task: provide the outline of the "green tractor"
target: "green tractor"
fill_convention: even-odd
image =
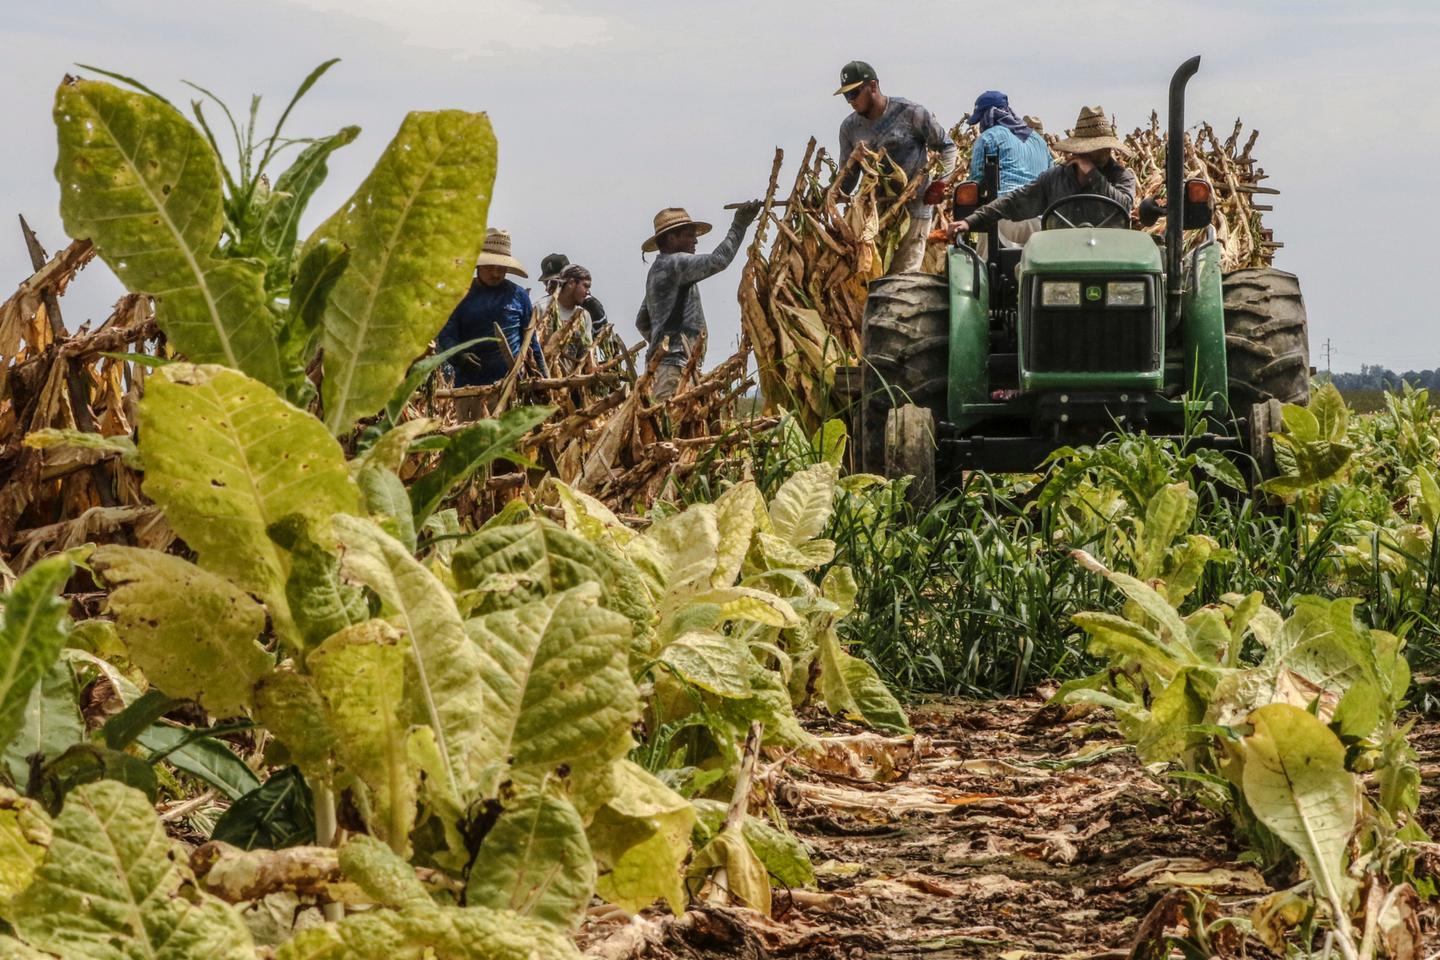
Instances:
[[[1183,179],[1182,150],[1166,149],[1165,206],[1148,199],[1139,206],[1142,223],[1167,217],[1164,239],[1130,228],[1131,211],[1109,199],[1083,194],[1054,203],[1022,248],[1004,246],[992,228],[985,259],[960,238],[948,251],[947,275],[897,274],[871,283],[865,310],[858,418],[861,469],[889,476],[912,475],[911,498],[924,502],[971,470],[1030,473],[1060,446],[1092,442],[1117,429],[1181,438],[1190,422],[1189,441],[1248,456],[1260,477],[1275,472],[1270,433],[1280,429],[1280,404],[1308,402],[1310,366],[1304,305],[1295,275],[1272,269],[1244,269],[1222,276],[1209,183]],[[1199,67],[1199,56],[1182,63],[1170,82],[1167,145],[1183,142],[1185,85]],[[960,219],[994,196],[994,163],[981,184],[958,184],[953,191],[954,215]],[[1186,253],[1185,231],[1209,231]]]

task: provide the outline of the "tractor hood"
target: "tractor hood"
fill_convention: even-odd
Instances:
[[[1037,271],[1044,274],[1137,272],[1160,273],[1162,269],[1161,252],[1153,237],[1141,231],[1107,228],[1082,227],[1040,231],[1033,234],[1025,245],[1020,268],[1023,272]]]

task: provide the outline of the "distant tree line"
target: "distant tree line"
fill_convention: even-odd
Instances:
[[[1399,390],[1402,382],[1408,383],[1413,387],[1440,390],[1440,368],[1417,371],[1411,369],[1400,374],[1384,366],[1362,364],[1360,372],[1319,373],[1319,380],[1330,379],[1341,392],[1365,390]]]

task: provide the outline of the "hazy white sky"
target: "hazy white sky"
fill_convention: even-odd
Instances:
[[[952,125],[985,88],[1005,89],[1018,111],[1039,115],[1052,130],[1072,126],[1080,104],[1101,104],[1128,129],[1163,107],[1168,77],[1180,60],[1199,52],[1205,59],[1190,87],[1189,118],[1226,126],[1237,116],[1263,131],[1256,152],[1281,194],[1266,221],[1285,244],[1276,265],[1300,275],[1309,308],[1313,361],[1323,367],[1323,344],[1333,341],[1335,370],[1377,362],[1399,370],[1440,366],[1432,227],[1440,211],[1429,167],[1440,153],[1440,5],[1429,0],[1352,2],[1321,0],[1096,0],[999,4],[833,0],[604,0],[568,3],[521,0],[71,0],[64,4],[8,4],[0,28],[7,64],[0,115],[10,148],[0,173],[0,211],[25,214],[51,250],[61,243],[50,108],[56,83],[80,61],[137,77],[179,103],[189,99],[180,79],[195,80],[241,108],[253,91],[277,112],[303,75],[325,58],[344,58],[292,115],[289,133],[319,135],[356,122],[365,133],[333,158],[329,182],[311,205],[307,231],[351,193],[409,110],[451,107],[489,111],[500,139],[500,167],[489,222],[513,231],[517,253],[536,276],[541,256],[560,250],[595,273],[595,291],[630,339],[645,272],[639,249],[657,209],[678,204],[724,228],[723,203],[760,195],[775,145],[797,159],[811,134],[832,148],[847,107],[833,92],[841,64],[856,57],[875,65],[885,91],[922,102]],[[737,337],[739,264],[701,286],[712,329],[712,360]],[[65,300],[69,324],[103,316],[121,288],[98,261],[81,276]],[[0,230],[0,261],[17,282],[29,266],[16,228]]]

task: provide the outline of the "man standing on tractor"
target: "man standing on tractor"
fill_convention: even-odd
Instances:
[[[1067,155],[1064,163],[1045,170],[1031,183],[997,199],[951,225],[950,234],[952,240],[961,233],[987,230],[999,220],[1021,221],[1040,216],[1059,199],[1076,195],[1094,195],[1118,202],[1128,210],[1133,206],[1137,183],[1133,172],[1115,159],[1115,154],[1127,155],[1130,151],[1117,136],[1103,109],[1098,107],[1082,107],[1073,135],[1057,144],[1058,150]]]
[[[992,156],[998,160],[999,182],[997,196],[1003,197],[1029,184],[1053,165],[1053,158],[1045,141],[1027,120],[1022,120],[1013,113],[1005,93],[990,89],[979,96],[966,122],[977,129],[978,135],[973,145],[969,174],[971,179],[978,182],[982,179],[985,161]],[[1020,221],[1002,220],[997,225],[1002,242],[1021,247],[1031,234],[1041,226],[1036,217]],[[976,247],[983,257],[986,251]]]
[[[711,224],[693,220],[683,208],[667,208],[654,215],[654,233],[642,245],[642,252],[659,252],[647,275],[644,299],[636,318],[637,329],[649,344],[646,363],[653,364],[664,345],[649,391],[655,401],[670,399],[679,387],[681,377],[697,350],[696,365],[703,363],[703,339],[707,331],[697,283],[724,270],[735,258],[748,225],[756,219],[762,206],[760,200],[740,204],[725,238],[710,254],[696,255],[697,237],[711,231]]]
[[[929,150],[940,153],[943,181],[953,171],[957,158],[957,147],[931,112],[919,104],[881,92],[875,71],[868,63],[853,60],[842,68],[840,85],[834,94],[844,96],[854,111],[841,123],[839,160],[844,165],[860,142],[875,150],[883,149],[893,163],[902,169],[908,179],[924,178],[908,203],[909,227],[891,261],[889,274],[919,271],[924,257],[933,209],[926,199]],[[853,168],[842,189],[852,190],[859,177],[858,169]]]

